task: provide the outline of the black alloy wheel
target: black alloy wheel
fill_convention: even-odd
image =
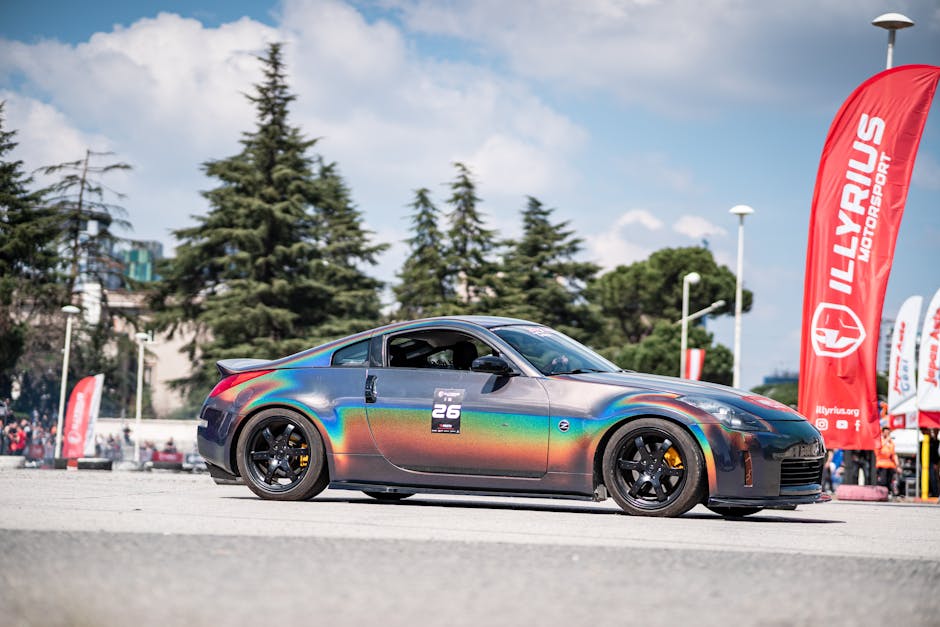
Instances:
[[[709,510],[721,516],[731,518],[738,518],[748,516],[759,512],[763,510],[763,507],[736,506],[706,506]]]
[[[324,446],[318,430],[308,419],[293,411],[281,409],[269,409],[261,412],[250,419],[242,431],[237,448],[237,455],[239,470],[249,488],[262,498],[276,500],[302,500],[311,498],[327,487],[329,479],[325,464]]]
[[[704,458],[700,448],[690,435],[678,425],[661,419],[645,418],[628,422],[617,430],[609,441],[604,455],[603,466],[605,484],[612,497],[625,512],[632,515],[667,517],[680,516],[700,502],[703,490]]]
[[[396,502],[407,498],[413,496],[413,493],[391,492],[363,491],[363,493],[377,500],[385,502]]]

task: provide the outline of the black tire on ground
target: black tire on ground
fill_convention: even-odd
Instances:
[[[763,507],[732,506],[706,506],[708,509],[717,514],[724,517],[737,518],[748,516],[759,512],[763,510]]]
[[[618,505],[628,514],[642,516],[673,517],[682,515],[701,501],[704,489],[704,455],[695,440],[680,426],[663,419],[643,418],[624,423],[611,437],[604,452],[603,473],[606,488]]]
[[[362,491],[363,493],[371,497],[380,501],[391,502],[397,502],[412,496],[412,493],[391,492]]]
[[[80,458],[77,463],[77,468],[80,470],[94,470],[111,471],[113,466],[113,460],[101,458]]]
[[[262,411],[250,419],[241,432],[236,451],[236,457],[240,475],[251,490],[261,498],[274,500],[291,501],[310,499],[324,490],[329,482],[323,441],[316,427],[305,417],[291,410],[276,408]]]

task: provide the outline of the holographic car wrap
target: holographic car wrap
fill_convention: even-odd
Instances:
[[[534,336],[556,332],[531,322],[504,318],[467,316],[425,319],[388,325],[275,360],[232,360],[219,363],[221,376],[253,375],[207,398],[201,412],[197,443],[214,479],[232,481],[244,473],[236,453],[245,424],[260,412],[276,408],[307,419],[320,434],[329,487],[402,493],[445,492],[594,499],[607,498],[602,459],[615,434],[635,421],[654,419],[672,434],[676,428],[692,437],[703,462],[700,502],[717,507],[759,507],[822,502],[821,473],[825,450],[819,432],[795,411],[768,399],[723,386],[610,369],[604,372],[580,371],[545,373],[497,334],[499,329],[524,325]],[[489,353],[506,370],[489,372],[480,358],[464,369],[457,368],[458,343],[446,344],[456,336]],[[395,366],[393,353],[408,351],[444,361]],[[337,352],[359,349],[366,357],[359,362],[333,364]],[[439,419],[432,430],[432,412]],[[668,462],[683,471],[682,462]]]

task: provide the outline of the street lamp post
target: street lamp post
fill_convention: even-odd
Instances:
[[[151,338],[150,334],[142,332],[139,332],[134,335],[138,343],[138,358],[137,381],[136,404],[134,443],[134,462],[140,464],[140,442],[142,403],[143,370],[144,356],[144,348],[145,344],[150,342]]]
[[[888,42],[886,62],[886,69],[891,69],[893,66],[893,54],[897,30],[914,26],[914,22],[909,18],[901,14],[895,13],[887,13],[877,17],[872,21],[872,25],[888,30]]]
[[[736,280],[734,339],[733,366],[733,387],[740,388],[741,337],[742,317],[743,270],[744,216],[754,213],[754,209],[746,205],[737,205],[731,208],[729,212],[739,217],[737,263]]]
[[[80,309],[72,305],[68,305],[61,308],[61,311],[66,314],[67,318],[65,340],[63,354],[63,361],[59,404],[57,420],[55,446],[55,458],[61,457],[62,447],[62,436],[65,406],[65,398],[67,387],[68,366],[69,362],[72,325],[72,319],[73,315],[80,313]]]
[[[696,284],[701,280],[701,276],[696,272],[690,272],[683,277],[682,296],[681,342],[680,351],[680,369],[679,378],[685,378],[688,327],[689,317],[689,290],[691,284]]]
[[[681,325],[683,320],[690,322],[709,314],[718,309],[725,306],[726,302],[723,300],[718,300],[707,307],[700,310],[676,321],[674,324]]]

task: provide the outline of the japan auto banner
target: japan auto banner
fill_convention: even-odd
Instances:
[[[906,414],[917,410],[917,390],[915,368],[916,338],[923,300],[922,296],[912,296],[905,300],[898,312],[892,335],[889,357],[889,376],[887,405],[889,414],[895,415]]]
[[[831,126],[823,149],[812,202],[804,290],[800,371],[799,409],[822,433],[829,449],[873,450],[880,430],[876,388],[876,356],[883,301],[916,153],[940,74],[940,66],[910,65],[880,72],[859,86],[842,106]]]
[[[919,411],[919,426],[930,428],[940,428],[940,290],[938,290],[931,300],[925,313],[924,323],[921,335],[917,393],[917,404]]]
[[[103,373],[81,379],[74,387],[70,396],[65,417],[62,458],[77,458],[93,456],[95,451],[94,432],[99,410],[104,377]]]

